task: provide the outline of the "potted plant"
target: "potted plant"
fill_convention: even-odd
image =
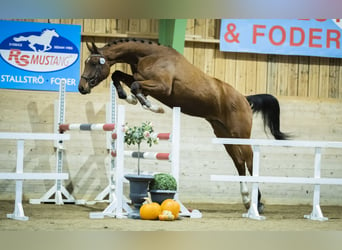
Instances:
[[[150,182],[149,187],[149,191],[151,195],[152,201],[161,204],[164,200],[169,199],[173,199],[177,191],[177,182],[175,178],[171,175],[166,173],[159,173],[154,175],[154,179]]]
[[[137,126],[129,127],[127,123],[124,129],[125,133],[125,136],[124,140],[127,145],[138,145],[138,150],[137,155],[138,161],[137,170],[137,174],[126,174],[125,177],[130,183],[130,194],[129,196],[132,201],[133,205],[135,209],[131,215],[128,215],[133,218],[139,218],[139,210],[141,206],[144,201],[144,198],[148,196],[148,186],[150,181],[154,179],[154,175],[142,175],[140,169],[140,145],[144,140],[150,147],[154,144],[158,143],[158,139],[154,133],[153,135],[153,126],[151,122],[142,122],[141,126]]]

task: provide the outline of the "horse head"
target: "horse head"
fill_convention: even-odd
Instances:
[[[59,37],[59,35],[56,31],[55,29],[45,29],[43,30],[42,31],[42,35],[45,35],[53,37]]]
[[[101,53],[100,49],[96,47],[96,46],[92,41],[91,46],[86,42],[87,47],[91,54],[85,61],[85,67],[78,86],[79,92],[82,94],[89,94],[92,88],[96,86],[105,79],[107,78],[110,72],[110,66],[105,57]]]

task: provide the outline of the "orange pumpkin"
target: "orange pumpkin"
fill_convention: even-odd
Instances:
[[[180,204],[176,201],[172,199],[167,199],[163,201],[161,205],[161,209],[162,211],[166,210],[171,211],[174,216],[175,219],[177,219],[180,211]]]
[[[139,212],[140,214],[140,218],[146,220],[154,220],[158,219],[159,214],[162,212],[161,207],[158,203],[154,202],[150,202],[152,201],[150,199],[146,199],[146,203],[142,205]]]

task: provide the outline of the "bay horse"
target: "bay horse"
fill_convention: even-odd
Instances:
[[[111,66],[117,63],[129,63],[132,75],[117,70],[110,76],[117,90],[119,98],[124,99],[133,104],[139,102],[145,108],[158,113],[164,113],[162,107],[153,104],[147,99],[149,95],[169,107],[180,107],[183,113],[193,116],[202,117],[210,123],[216,137],[227,138],[251,138],[253,112],[261,112],[265,126],[269,127],[272,134],[276,139],[286,139],[288,135],[280,131],[279,117],[280,113],[279,103],[274,96],[267,94],[244,96],[227,83],[207,75],[188,61],[185,57],[174,49],[151,41],[132,39],[124,39],[111,42],[99,49],[93,42],[86,45],[91,54],[85,61],[84,71],[81,77],[78,88],[81,94],[89,94],[93,88],[109,76]],[[253,152],[250,145],[224,145],[225,149],[232,159],[239,175],[246,176],[246,167],[252,175],[253,165]],[[250,205],[249,191],[246,183],[240,182],[240,188],[243,204],[248,209]],[[129,87],[132,95],[128,97],[122,86],[121,82]],[[258,209],[261,214],[264,206],[260,201],[261,195],[259,190]]]

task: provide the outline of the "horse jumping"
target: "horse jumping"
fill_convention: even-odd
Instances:
[[[276,98],[267,94],[244,96],[227,83],[206,74],[186,60],[184,56],[173,49],[150,41],[133,39],[125,39],[111,42],[99,49],[94,43],[86,44],[91,54],[85,61],[85,67],[79,83],[78,89],[81,94],[87,94],[110,74],[110,67],[116,63],[127,63],[131,66],[132,75],[116,70],[111,77],[118,93],[119,98],[124,99],[131,103],[137,103],[136,98],[143,107],[157,113],[164,113],[163,108],[152,104],[146,97],[149,95],[171,108],[180,107],[183,113],[193,116],[201,117],[207,120],[211,125],[217,138],[251,138],[253,112],[261,112],[265,126],[269,127],[272,134],[276,139],[287,139],[287,134],[280,132],[279,115],[279,104]],[[250,145],[223,145],[233,160],[239,175],[246,176],[246,167],[251,175],[253,168],[253,152]],[[250,205],[249,193],[246,183],[240,183],[240,189],[244,206],[248,209]],[[132,95],[128,97],[120,83],[122,82],[130,88]],[[260,201],[261,195],[259,190],[259,213],[263,212],[263,205]]]

